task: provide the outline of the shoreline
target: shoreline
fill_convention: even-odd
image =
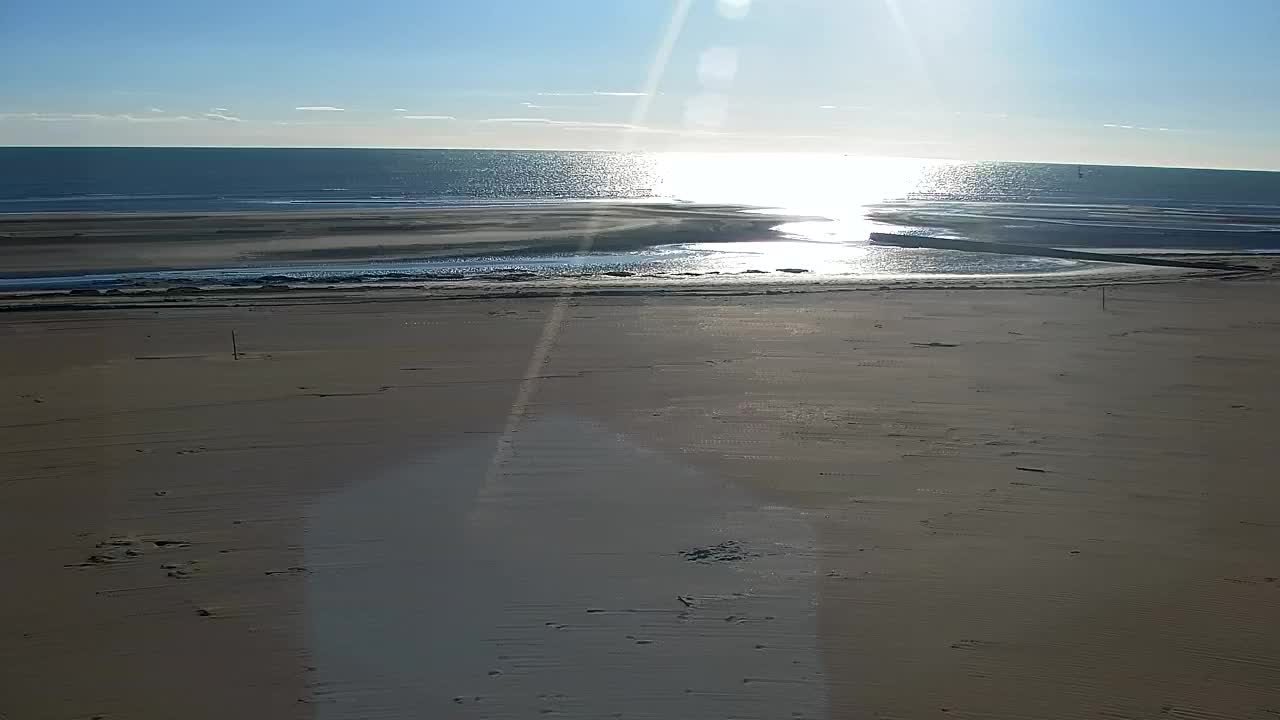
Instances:
[[[390,286],[449,294],[504,284],[540,292],[553,288],[579,292],[618,287],[632,291],[644,283],[654,289],[735,283],[756,287],[779,280],[778,285],[895,285],[1055,286],[1100,281],[1166,278],[1148,268],[1122,267],[1127,263],[1175,267],[1179,271],[1242,271],[1265,255],[1241,253],[1232,267],[1219,267],[1230,254],[1158,252],[1155,257],[964,241],[880,233],[884,226],[797,215],[756,207],[665,202],[592,202],[412,209],[151,213],[69,213],[0,215],[0,302],[64,292],[86,297],[99,293],[145,297],[153,294],[242,293]]]
[[[1098,262],[1106,262],[1190,269],[1214,270],[1230,272],[1253,271],[1256,267],[1205,260],[1201,257],[1190,257],[1168,254],[1152,257],[1133,253],[1111,252],[1099,252],[998,242],[965,240],[905,234],[871,233],[870,244],[906,248],[924,248],[1057,258]]]
[[[739,297],[879,291],[1033,290],[1262,277],[1280,270],[1280,255],[1161,252],[1157,258],[986,243],[873,232],[866,246],[892,245],[918,252],[997,258],[1021,255],[1072,259],[1078,266],[1053,271],[875,274],[816,272],[805,266],[783,267],[781,257],[765,269],[699,271],[580,262],[601,250],[663,247],[686,239],[708,244],[739,242],[762,248],[782,237],[778,227],[816,220],[747,207],[677,203],[621,203],[601,201],[506,207],[477,207],[351,211],[184,213],[69,213],[0,216],[0,259],[9,262],[0,278],[0,314],[46,310],[110,310],[342,304],[375,302],[614,297]],[[510,253],[550,253],[571,248],[580,255],[567,255],[560,264],[582,269],[535,272],[515,259],[504,263],[501,258]],[[144,259],[152,266],[117,275],[109,269],[123,258]],[[470,264],[464,259],[479,253],[492,255],[489,266]],[[434,258],[458,258],[456,267],[424,266]],[[400,265],[394,259],[408,254],[419,262]],[[76,268],[73,275],[57,276],[57,267]],[[280,264],[307,257],[313,265]],[[164,262],[180,261],[183,269],[165,269]],[[352,262],[354,256],[378,263],[371,265]],[[85,274],[86,260],[100,268]]]
[[[368,260],[384,261],[539,253],[630,250],[686,242],[736,242],[777,238],[771,228],[780,224],[819,218],[770,213],[739,206],[668,203],[576,203],[520,206],[287,212],[143,213],[62,213],[27,215],[0,215],[0,257],[7,273],[108,272],[121,268],[142,269],[182,268],[192,270],[229,266]]]
[[[48,310],[117,310],[126,309],[351,303],[374,302],[433,302],[475,300],[612,297],[735,297],[891,291],[1001,291],[1066,289],[1266,278],[1278,268],[1260,268],[1253,270],[1121,270],[1112,274],[1086,271],[1000,276],[833,279],[823,282],[797,280],[794,273],[782,271],[783,281],[758,272],[658,284],[643,274],[621,279],[602,272],[601,276],[571,284],[553,281],[483,280],[461,283],[314,285],[273,284],[237,287],[205,287],[185,286],[125,291],[82,290],[0,293],[0,313]]]

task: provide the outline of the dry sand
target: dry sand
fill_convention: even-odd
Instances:
[[[1095,289],[875,291],[766,297],[660,297],[357,302],[172,308],[8,313],[0,319],[0,554],[6,591],[0,597],[0,717],[27,720],[79,718],[930,718],[1278,718],[1280,710],[1280,488],[1275,483],[1280,422],[1280,285],[1261,279],[1112,287],[1104,311]]]

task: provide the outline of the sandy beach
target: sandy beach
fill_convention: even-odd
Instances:
[[[1274,482],[1280,414],[1280,284],[1257,276],[1108,288],[1054,288],[856,291],[781,295],[663,295],[441,299],[330,294],[301,303],[285,293],[186,306],[11,312],[0,315],[0,555],[8,591],[0,595],[0,717],[16,720],[214,718],[1280,718],[1280,490]]]
[[[805,219],[753,212],[736,207],[649,202],[641,203],[555,203],[377,210],[133,213],[0,214],[0,250],[6,273],[40,274],[150,268],[201,268],[312,262],[391,260],[530,252],[622,251],[670,243],[744,241],[775,237],[770,229],[783,221]]]

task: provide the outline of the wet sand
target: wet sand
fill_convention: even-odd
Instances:
[[[1257,278],[1111,287],[1103,310],[1099,289],[903,290],[768,296],[668,296],[349,301],[9,313],[0,318],[0,556],[9,592],[0,595],[0,715],[11,718],[787,717],[1134,718],[1272,718],[1280,714],[1280,492],[1273,480],[1280,423],[1280,284]]]
[[[743,207],[670,203],[565,203],[536,205],[289,212],[0,214],[0,257],[7,275],[46,274],[175,268],[187,270],[296,263],[380,261],[485,255],[632,250],[671,243],[745,241],[778,238],[771,228],[783,222],[806,218],[743,212]]]

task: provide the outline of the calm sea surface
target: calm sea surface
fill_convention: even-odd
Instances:
[[[1280,249],[1280,173],[1234,171],[858,158],[838,155],[601,153],[595,152],[334,149],[55,148],[0,148],[0,213],[234,211],[261,210],[295,211],[553,203],[575,200],[647,201],[670,200],[701,204],[731,204],[823,219],[782,225],[775,248],[748,243],[654,248],[655,252],[600,263],[644,267],[688,254],[707,253],[735,268],[763,253],[772,265],[797,256],[828,273],[855,272],[878,252],[878,270],[888,274],[962,274],[1052,272],[1074,268],[1078,263],[1033,259],[1014,260],[943,251],[872,250],[866,245],[869,231],[913,232],[972,239],[1110,250],[1262,252]],[[559,267],[565,258],[533,257],[487,262],[489,266]]]

